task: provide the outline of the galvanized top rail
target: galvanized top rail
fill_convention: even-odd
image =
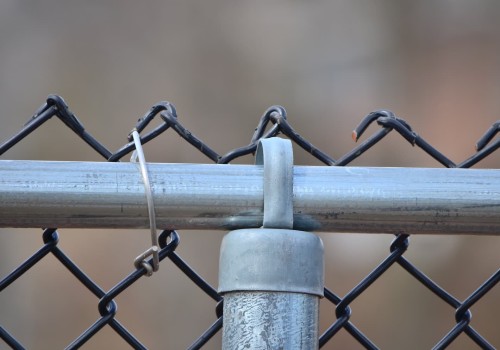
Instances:
[[[500,170],[468,169],[295,166],[293,170],[293,190],[294,228],[309,231],[426,234],[475,234],[498,235],[500,231]],[[0,227],[142,228],[149,227],[148,209],[143,185],[138,165],[131,163],[19,161],[2,160],[0,164]],[[261,226],[263,219],[263,167],[258,165],[166,164],[148,163],[155,205],[157,227],[164,229],[207,229],[226,230]]]

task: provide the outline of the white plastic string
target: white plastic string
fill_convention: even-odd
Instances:
[[[147,202],[150,225],[152,247],[136,258],[134,263],[137,268],[141,267],[145,267],[147,271],[147,275],[150,276],[154,271],[158,271],[159,267],[159,252],[157,231],[156,224],[155,210],[151,185],[150,186],[149,176],[140,137],[136,129],[131,132],[135,146],[135,150],[132,155],[130,161],[135,162],[139,161],[140,168],[145,190]],[[153,255],[153,264],[152,268],[145,260],[149,255]]]

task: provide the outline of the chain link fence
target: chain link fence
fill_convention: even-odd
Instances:
[[[463,162],[456,164],[432,146],[413,130],[408,123],[387,110],[380,110],[368,114],[354,130],[352,136],[356,142],[373,122],[381,127],[349,152],[336,159],[314,146],[310,141],[302,137],[291,125],[283,108],[279,106],[270,107],[262,116],[248,145],[234,149],[225,154],[218,153],[188,130],[180,122],[175,108],[171,103],[162,102],[153,106],[137,123],[134,129],[141,133],[141,140],[144,145],[170,129],[214,163],[225,164],[255,152],[259,139],[281,135],[287,138],[327,166],[345,166],[377,144],[389,133],[394,132],[400,135],[413,146],[417,146],[442,165],[449,168],[470,168],[498,149],[500,145],[500,139],[494,139],[500,127],[500,122],[496,122],[480,139],[476,146],[477,152]],[[394,266],[400,266],[413,278],[433,293],[436,299],[449,306],[450,313],[454,313],[455,324],[434,346],[435,350],[447,348],[462,334],[468,337],[481,349],[492,349],[499,346],[490,341],[471,325],[471,308],[494,289],[500,278],[500,270],[494,271],[488,279],[462,300],[440,286],[404,256],[410,245],[409,235],[402,233],[397,235],[389,247],[389,254],[378,264],[353,288],[343,296],[338,295],[334,289],[325,288],[322,303],[330,303],[334,306],[336,319],[324,330],[319,341],[321,347],[325,347],[343,329],[361,346],[368,349],[378,349],[376,342],[368,337],[352,320],[351,314],[361,312],[350,306],[375,282]],[[47,256],[52,255],[81,283],[82,288],[87,288],[96,298],[99,313],[93,323],[68,345],[67,349],[75,349],[80,347],[106,327],[110,327],[134,349],[146,349],[145,345],[115,317],[117,309],[117,297],[135,284],[140,284],[148,272],[144,266],[139,266],[108,291],[99,285],[78,266],[59,246],[61,236],[56,228],[45,228],[42,235],[43,243],[40,248],[6,276],[0,276],[0,292],[4,291]],[[110,162],[118,162],[135,149],[131,135],[127,136],[130,141],[113,153],[89,133],[71,111],[61,97],[52,94],[21,130],[0,145],[0,155],[6,152],[51,118],[56,117],[106,160]],[[160,257],[161,264],[172,263],[191,280],[193,284],[213,300],[216,317],[203,334],[194,336],[189,349],[200,349],[222,329],[222,309],[223,297],[176,252],[180,241],[179,233],[173,230],[165,230],[159,235]],[[0,348],[25,349],[19,335],[0,324],[0,336],[4,344]],[[491,311],[498,316],[498,300],[492,300]],[[145,132],[146,128],[154,119],[158,125]],[[168,339],[164,340],[163,348],[169,348]],[[387,333],[399,331],[394,328]]]

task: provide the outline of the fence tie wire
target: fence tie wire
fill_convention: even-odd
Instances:
[[[137,158],[139,161],[140,169],[146,195],[147,202],[151,236],[151,242],[152,246],[133,261],[136,268],[145,267],[147,276],[150,276],[159,269],[159,258],[158,251],[159,253],[155,209],[152,188],[150,183],[149,174],[140,138],[138,131],[134,129],[131,133],[136,148],[131,157],[131,162],[137,162]],[[150,256],[154,257],[152,266],[144,260]]]

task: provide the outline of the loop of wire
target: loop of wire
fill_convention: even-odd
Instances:
[[[135,150],[132,155],[130,161],[135,162],[139,161],[140,168],[145,190],[147,202],[150,225],[152,247],[134,259],[134,264],[137,269],[145,267],[147,276],[151,276],[154,271],[158,271],[159,267],[159,248],[157,232],[155,210],[151,185],[149,180],[149,176],[141,141],[138,131],[135,128],[131,133],[135,146]],[[153,266],[152,266],[144,259],[152,255]]]

